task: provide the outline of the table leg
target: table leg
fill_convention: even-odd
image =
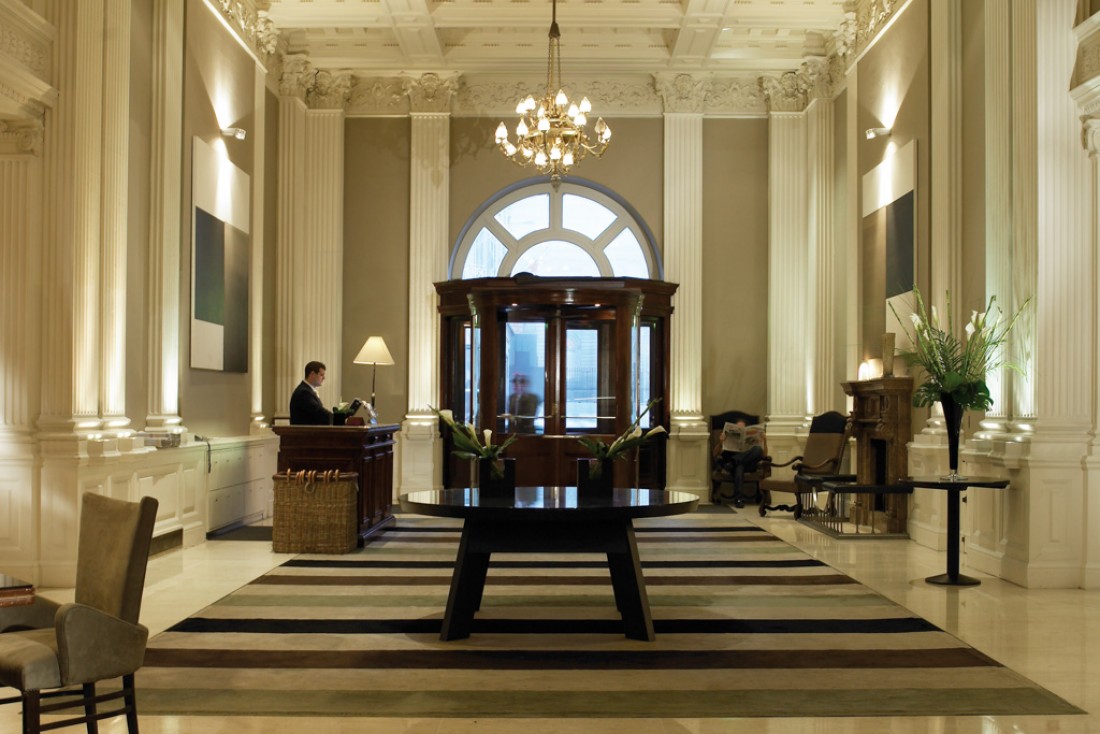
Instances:
[[[616,601],[623,620],[625,634],[628,638],[646,641],[654,641],[655,637],[645,584],[641,568],[633,525],[628,521],[617,530],[616,549],[606,552]]]
[[[948,489],[947,558],[947,573],[929,577],[925,580],[931,584],[956,586],[972,586],[980,584],[980,580],[959,574],[960,554],[960,493],[967,488],[964,486],[959,489]]]
[[[480,545],[477,541],[477,524],[467,521],[464,525],[456,560],[446,609],[441,630],[440,639],[445,641],[466,638],[470,636],[474,614],[480,606],[491,553],[472,550]]]

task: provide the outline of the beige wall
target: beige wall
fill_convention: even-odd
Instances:
[[[858,157],[857,186],[861,191],[863,175],[883,161],[889,146],[900,148],[915,139],[917,156],[915,229],[916,281],[922,291],[927,291],[930,271],[930,161],[929,0],[914,0],[888,31],[860,60],[858,70],[858,106],[856,128],[858,132],[873,127],[892,127],[891,137],[870,140],[858,135]],[[886,323],[883,299],[885,259],[883,253],[874,253],[864,265],[861,307],[862,358],[879,357],[881,352],[881,337]]]
[[[407,410],[407,361],[410,193],[409,151],[410,147],[410,122],[408,118],[353,118],[345,123],[344,256],[344,288],[342,383],[343,399],[358,397],[370,400],[372,367],[353,364],[353,360],[369,335],[383,336],[396,364],[377,368],[377,397],[381,420],[388,423],[400,422]]]
[[[766,119],[710,119],[704,121],[703,210],[703,315],[702,320],[703,414],[710,415],[735,409],[763,416],[766,410],[767,374],[768,232],[768,124]]]
[[[190,311],[192,214],[191,199],[191,150],[194,135],[216,146],[225,141],[231,162],[251,177],[253,170],[251,141],[227,140],[220,135],[221,126],[242,127],[254,133],[254,61],[228,34],[201,0],[189,0],[187,8],[184,63],[184,97],[180,283],[180,411],[184,424],[194,432],[217,436],[248,434],[251,409],[251,384],[247,374],[190,369]],[[221,121],[215,113],[214,100],[220,104]],[[253,179],[251,185],[263,185]]]
[[[962,313],[967,314],[972,310],[984,311],[985,275],[985,124],[984,3],[961,3],[962,25],[962,194],[962,298],[961,305]]]

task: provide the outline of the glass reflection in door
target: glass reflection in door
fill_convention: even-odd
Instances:
[[[499,414],[495,430],[502,433],[533,434],[545,434],[546,427],[547,386],[546,382],[547,324],[542,320],[509,320],[504,325],[504,366],[502,383],[498,400],[503,409]]]

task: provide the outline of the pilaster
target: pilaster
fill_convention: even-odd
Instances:
[[[150,204],[150,233],[148,255],[148,347],[147,352],[148,408],[146,431],[183,431],[179,411],[180,345],[180,296],[182,141],[182,117],[184,0],[164,0],[153,5],[153,30]]]
[[[254,69],[254,95],[253,112],[255,123],[251,136],[253,141],[253,170],[251,232],[251,268],[250,275],[251,291],[249,295],[249,381],[251,393],[251,410],[250,433],[262,432],[271,425],[264,414],[263,397],[264,356],[263,351],[263,324],[265,309],[264,288],[265,214],[266,136],[266,72],[258,63]]]
[[[846,402],[836,371],[838,343],[837,324],[838,295],[844,291],[838,281],[837,252],[834,234],[835,164],[834,141],[834,104],[827,95],[813,99],[807,111],[807,135],[809,158],[809,231],[812,245],[810,271],[813,275],[807,297],[812,305],[810,322],[813,326],[812,353],[807,360],[807,384],[813,389],[807,400],[810,413],[817,414],[830,410],[840,410]]]
[[[664,117],[664,244],[665,273],[668,280],[679,284],[673,303],[675,310],[673,315],[670,374],[671,378],[669,413],[671,417],[670,439],[667,446],[666,484],[669,489],[693,492],[704,498],[709,495],[708,446],[709,427],[702,413],[702,256],[702,146],[703,116],[700,93],[691,91],[696,87],[674,82],[673,86],[663,88],[667,110]],[[691,78],[680,74],[675,81]]]
[[[765,79],[765,88],[774,109],[769,116],[769,246],[768,359],[768,432],[770,453],[781,462],[797,450],[796,434],[805,426],[810,407],[808,403],[808,378],[810,374],[807,322],[810,312],[810,267],[807,212],[808,200],[806,167],[807,153],[806,114],[794,110],[803,98],[794,73],[786,73],[780,81]]]
[[[449,215],[450,107],[453,84],[428,73],[418,79],[407,80],[404,88],[409,97],[411,111],[409,295],[408,404],[399,442],[399,471],[395,491],[404,492],[441,486],[442,468],[438,436],[438,422],[427,405],[438,405],[440,391],[439,356],[439,320],[434,282],[445,279],[449,252]]]

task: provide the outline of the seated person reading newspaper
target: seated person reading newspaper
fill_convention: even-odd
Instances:
[[[747,425],[742,421],[724,424],[720,451],[716,458],[716,465],[727,472],[732,479],[734,487],[734,506],[740,508],[744,506],[744,498],[742,492],[742,485],[745,472],[754,472],[766,453],[766,440],[765,427],[761,425]]]

